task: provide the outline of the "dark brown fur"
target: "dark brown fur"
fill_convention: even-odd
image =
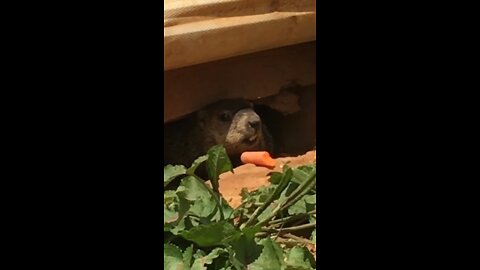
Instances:
[[[190,166],[193,161],[198,157],[205,154],[213,145],[223,144],[234,165],[238,165],[240,154],[245,151],[258,151],[262,150],[273,151],[273,141],[266,127],[261,121],[260,117],[255,112],[249,102],[239,99],[232,99],[218,102],[186,118],[171,124],[165,125],[164,155],[166,164]],[[256,139],[252,142],[248,139]]]

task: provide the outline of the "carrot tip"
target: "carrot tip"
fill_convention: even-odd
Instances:
[[[247,163],[253,164],[259,166],[271,167],[275,167],[276,163],[274,159],[272,159],[272,158],[268,152],[264,151],[248,151],[241,154],[241,161],[245,164],[249,164]]]

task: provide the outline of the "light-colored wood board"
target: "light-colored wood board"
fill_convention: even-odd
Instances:
[[[316,40],[316,6],[315,1],[297,0],[259,0],[255,1],[249,0],[219,0],[191,1],[165,1],[164,20],[164,70],[170,70],[232,57],[275,48],[312,41]]]

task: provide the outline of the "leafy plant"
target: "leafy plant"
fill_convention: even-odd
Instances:
[[[224,270],[263,269],[267,270],[290,269],[315,269],[315,260],[307,248],[316,244],[316,168],[315,164],[293,168],[284,165],[283,172],[273,172],[270,176],[271,185],[252,192],[242,190],[242,204],[235,209],[231,208],[219,192],[219,177],[222,173],[234,170],[223,146],[219,145],[211,148],[206,155],[200,157],[189,167],[168,165],[164,167],[164,188],[176,179],[180,179],[181,183],[176,190],[165,190],[164,198],[164,269],[170,270],[177,269],[215,269]],[[203,162],[206,166],[212,189],[195,172]]]

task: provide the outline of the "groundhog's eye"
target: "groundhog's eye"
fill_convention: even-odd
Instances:
[[[221,113],[220,116],[220,120],[223,121],[227,122],[231,120],[232,118],[232,113],[229,111],[225,111]]]

